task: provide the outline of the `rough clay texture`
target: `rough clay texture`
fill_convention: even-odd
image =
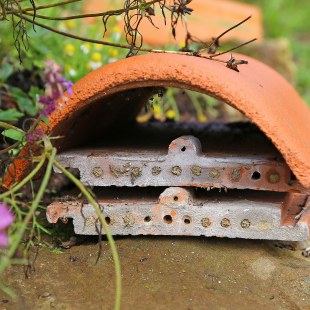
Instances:
[[[51,133],[65,133],[67,128],[74,118],[79,123],[79,112],[84,110],[88,106],[105,100],[109,95],[116,94],[121,91],[152,86],[170,86],[188,89],[211,95],[226,102],[239,110],[260,127],[263,132],[269,137],[281,153],[299,181],[306,187],[310,187],[310,145],[308,141],[310,134],[310,110],[290,84],[282,77],[272,69],[261,63],[249,57],[235,54],[235,58],[248,60],[250,64],[240,66],[240,72],[233,71],[225,67],[225,64],[200,58],[180,55],[158,54],[147,54],[118,61],[98,69],[87,75],[74,85],[73,94],[67,102],[59,102],[58,109],[50,116],[50,125],[47,131]],[[15,161],[16,178],[21,177],[25,170],[27,162],[23,161]],[[96,116],[99,120],[93,120],[91,126],[104,117],[97,111]],[[3,182],[7,185],[11,182],[11,178],[7,175]],[[111,105],[117,105],[120,101],[114,100]],[[228,56],[224,55],[225,61]],[[125,113],[123,109],[120,114]]]

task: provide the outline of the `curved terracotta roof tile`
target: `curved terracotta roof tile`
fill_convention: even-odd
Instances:
[[[171,86],[193,90],[214,96],[228,103],[242,112],[257,125],[267,135],[282,154],[299,181],[306,187],[310,188],[310,110],[290,84],[271,68],[249,57],[238,55],[236,57],[248,60],[250,64],[241,66],[239,73],[225,67],[225,64],[200,58],[180,55],[158,54],[147,54],[121,60],[98,69],[87,75],[74,85],[72,94],[67,103],[59,102],[59,109],[52,114],[48,131],[59,134],[66,132],[70,122],[79,122],[78,113],[87,107],[104,100],[110,95],[128,89],[133,89],[151,86]],[[16,165],[18,174],[22,174],[25,167],[25,161]],[[126,118],[126,106],[119,104],[120,108]],[[117,105],[117,101],[112,104]]]

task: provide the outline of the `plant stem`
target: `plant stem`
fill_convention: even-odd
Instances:
[[[210,58],[213,59],[213,57],[216,57],[227,53],[234,50],[246,45],[253,42],[257,40],[256,38],[253,39],[243,43],[228,50],[224,51],[220,53],[214,54],[216,55],[211,55]]]
[[[46,159],[46,156],[43,156],[37,166],[20,182],[14,187],[4,193],[0,195],[0,200],[4,199],[6,197],[11,195],[15,192],[21,188],[35,176],[39,171],[42,167]]]
[[[16,142],[10,146],[0,151],[0,155],[4,154],[15,148],[16,148],[20,145],[21,141],[18,141]]]
[[[24,133],[26,132],[21,129],[13,125],[0,121],[0,128],[3,127],[1,128],[11,129],[15,130],[21,133],[26,134]]]
[[[218,36],[212,40],[212,41],[209,46],[200,50],[200,51],[211,48],[218,40],[230,31],[236,28],[244,23],[252,17],[251,15],[249,16],[248,17],[237,24],[233,26],[226,30]]]
[[[39,205],[49,181],[51,174],[52,169],[56,154],[56,150],[57,149],[53,148],[49,157],[49,161],[44,176],[37,194],[33,201],[31,206],[21,225],[15,234],[15,237],[8,251],[7,255],[2,258],[0,265],[0,274],[2,274],[3,270],[10,264],[10,260],[15,253],[22,239],[27,228],[27,226],[34,214]]]
[[[176,101],[174,97],[174,93],[175,93],[174,89],[170,88],[169,87],[166,93],[166,95],[170,104],[175,112],[175,121],[180,121],[180,115],[178,107]]]
[[[68,171],[60,164],[54,160],[54,165],[66,175],[79,189],[83,193],[87,200],[91,203],[95,210],[102,225],[107,238],[110,245],[113,258],[115,267],[116,283],[116,290],[114,310],[119,310],[121,303],[121,291],[122,287],[121,280],[121,268],[119,256],[116,247],[115,242],[111,234],[107,224],[103,215],[98,205],[98,204],[82,183]]]
[[[30,8],[31,7],[27,8],[21,10],[23,11],[35,11],[43,9],[51,8],[53,7],[60,6],[76,2],[82,1],[84,0],[67,0],[69,1],[65,1],[52,4],[47,5],[37,6],[34,8],[32,7]]]
[[[135,6],[128,9],[122,9],[109,11],[97,13],[93,13],[76,15],[71,16],[59,17],[51,17],[49,16],[36,14],[35,17],[38,18],[57,21],[58,20],[66,20],[79,19],[93,17],[107,16],[107,15],[111,16],[115,15],[119,15],[123,13],[126,13],[130,11],[135,10],[140,8],[139,6]],[[159,2],[163,0],[154,0],[147,3],[145,4],[147,5],[151,5]],[[34,14],[26,12],[30,9],[30,8],[26,10],[22,10],[22,13],[30,16],[34,16]],[[15,10],[14,12],[18,13],[19,12]],[[6,12],[11,14],[11,11]]]
[[[190,99],[194,106],[195,107],[197,116],[204,115],[203,111],[202,110],[201,106],[196,94],[198,94],[191,91],[187,91],[187,90],[185,91],[187,95]]]

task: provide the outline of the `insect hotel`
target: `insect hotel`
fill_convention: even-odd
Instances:
[[[117,235],[166,235],[213,236],[235,238],[264,239],[296,241],[309,239],[310,219],[310,111],[291,85],[272,69],[256,60],[241,56],[250,63],[238,72],[228,69],[221,63],[195,57],[161,54],[149,54],[121,60],[98,69],[81,79],[73,88],[73,94],[66,103],[59,101],[58,108],[50,117],[50,126],[46,130],[50,135],[64,137],[55,141],[59,152],[56,159],[64,166],[78,171],[82,183],[92,188],[112,234]],[[219,99],[234,107],[244,114],[249,121],[241,124],[218,124],[146,123],[140,124],[136,122],[137,115],[146,102],[163,87],[174,87],[196,91]],[[47,218],[52,223],[72,217],[75,233],[85,235],[95,235],[102,233],[96,212],[90,204],[75,196],[72,200],[54,201],[47,209]],[[15,164],[16,179],[26,174],[28,162],[18,159]],[[11,182],[8,174],[5,182]]]

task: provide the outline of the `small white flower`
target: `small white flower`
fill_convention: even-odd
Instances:
[[[113,33],[113,37],[115,41],[119,41],[121,38],[121,34],[119,33]]]
[[[58,25],[58,29],[61,31],[67,31],[67,28],[64,22],[62,22]]]
[[[74,69],[70,69],[68,73],[69,73],[69,75],[73,77],[76,76],[76,71]]]
[[[85,54],[88,54],[90,50],[89,45],[85,44],[82,44],[80,47],[81,51]]]
[[[108,63],[112,63],[118,60],[115,58],[109,58],[108,61]]]
[[[102,62],[96,62],[90,61],[89,64],[92,70],[93,69],[94,70],[102,66]]]

